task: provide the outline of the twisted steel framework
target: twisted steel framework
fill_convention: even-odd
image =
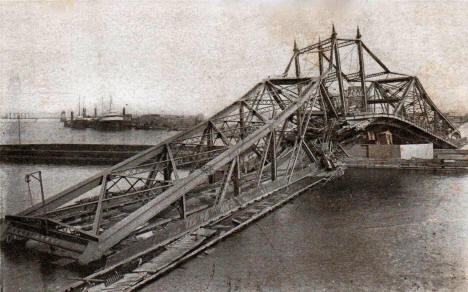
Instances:
[[[210,118],[189,130],[178,134],[45,200],[15,215],[6,216],[1,239],[8,241],[30,239],[53,246],[60,255],[76,259],[84,265],[106,257],[112,266],[135,259],[225,217],[246,202],[253,202],[261,197],[291,185],[305,177],[318,175],[334,176],[335,161],[345,154],[341,143],[349,143],[362,132],[377,125],[389,127],[395,132],[407,133],[407,139],[430,141],[441,147],[452,148],[458,146],[453,139],[461,134],[432,102],[417,77],[391,72],[363,43],[358,29],[356,39],[339,39],[333,27],[332,37],[301,49],[294,44],[293,55],[282,76],[277,78],[268,78],[254,86],[247,94]]]

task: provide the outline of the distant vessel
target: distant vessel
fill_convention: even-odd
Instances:
[[[128,129],[132,127],[132,116],[125,113],[125,107],[123,107],[122,113],[112,111],[112,97],[110,97],[109,109],[107,112],[102,114],[96,118],[95,124],[95,128],[99,130],[121,130]]]
[[[132,128],[133,125],[132,116],[133,115],[125,113],[125,106],[121,113],[112,110],[112,97],[110,97],[110,101],[108,110],[104,112],[103,105],[101,106],[102,110],[101,114],[98,117],[96,106],[94,109],[94,116],[86,115],[86,107],[83,107],[82,112],[80,112],[81,100],[80,96],[78,104],[78,115],[75,117],[73,111],[70,112],[70,120],[66,120],[65,114],[64,110],[61,115],[61,119],[63,122],[65,127],[69,127],[74,129],[78,129],[93,128],[100,130],[122,130]]]
[[[74,129],[84,129],[88,127],[89,123],[89,119],[84,118],[80,116],[79,116],[72,120],[69,126]]]
[[[125,115],[125,109],[124,107],[122,114],[114,112],[109,112],[100,116],[96,119],[95,125],[96,129],[103,130],[120,130],[127,129],[132,127],[132,123],[131,116],[127,115]]]
[[[66,122],[66,112],[64,111],[62,111],[60,115],[60,121],[62,122]]]
[[[84,129],[89,127],[91,122],[91,120],[86,114],[86,110],[83,106],[83,108],[82,112],[80,112],[81,102],[81,97],[79,97],[78,106],[78,116],[74,117],[74,115],[73,111],[71,111],[70,116],[70,120],[68,121],[66,120],[65,113],[66,112],[62,111],[61,116],[61,121],[63,121],[65,127],[69,127],[75,129]]]

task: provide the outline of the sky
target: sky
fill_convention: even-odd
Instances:
[[[393,71],[418,76],[429,94],[443,111],[468,112],[467,83],[468,65],[468,1],[206,1],[14,1],[2,0],[0,4],[0,113],[72,110],[77,111],[79,97],[89,110],[96,105],[100,109],[102,96],[107,107],[111,95],[115,108],[125,105],[130,113],[212,114],[240,97],[259,81],[268,76],[279,74],[283,71],[292,53],[292,43],[296,39],[300,47],[328,37],[333,22],[340,38],[355,37],[356,25],[360,27],[363,41]]]

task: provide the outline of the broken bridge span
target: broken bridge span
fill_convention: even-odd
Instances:
[[[335,163],[346,155],[345,146],[365,139],[367,132],[389,130],[394,134],[397,143],[433,142],[439,148],[457,148],[460,134],[456,128],[440,111],[424,89],[418,77],[392,72],[363,42],[358,28],[356,37],[351,39],[339,39],[333,27],[331,37],[300,49],[295,43],[291,60],[282,75],[261,81],[242,97],[205,121],[101,172],[17,214],[6,216],[3,224],[2,241],[13,242],[31,240],[51,246],[54,254],[73,259],[84,265],[97,262],[103,263],[101,269],[71,285],[68,290],[78,291],[85,290],[133,291],[176,265],[271,211],[308,188],[327,181],[342,173]]]

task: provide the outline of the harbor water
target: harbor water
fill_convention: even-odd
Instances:
[[[52,143],[77,144],[81,143],[98,144],[144,144],[153,145],[177,132],[172,131],[154,130],[141,130],[129,129],[118,131],[99,131],[91,128],[83,129],[74,129],[64,127],[61,121],[54,119],[24,119],[19,121],[12,119],[0,119],[0,144],[17,144],[20,140],[22,144],[33,143]]]
[[[185,263],[146,287],[142,291],[468,291],[468,172],[435,172],[400,170],[347,169],[344,176],[317,189],[309,190],[290,203],[218,244],[212,249]],[[73,278],[85,276],[88,271],[75,267],[64,267],[51,263],[43,254],[27,249],[1,249],[3,291],[57,291],[73,282]],[[24,178],[25,173],[42,170],[46,195],[52,195],[104,168],[88,166],[32,165],[4,163],[0,166],[1,214],[13,214],[31,205]],[[22,122],[22,142],[27,143],[87,143],[154,144],[173,133],[155,131],[99,132],[91,129],[75,130],[64,128],[55,120]],[[14,121],[0,121],[2,144],[17,143],[17,134]],[[34,202],[40,201],[39,191],[33,188]]]

